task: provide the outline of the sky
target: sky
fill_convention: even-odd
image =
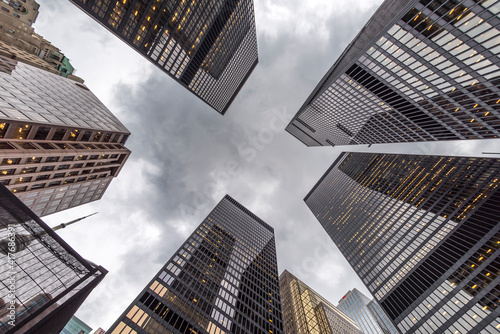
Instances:
[[[487,156],[481,152],[499,152],[494,140],[474,140],[462,142],[345,146],[309,148],[283,130],[319,81],[380,5],[381,0],[309,0],[255,0],[259,64],[225,115],[219,114],[121,41],[67,0],[37,0],[40,5],[39,15],[34,25],[36,31],[62,50],[90,89],[125,125],[132,134],[125,145],[133,152],[118,177],[114,179],[101,200],[42,218],[52,226],[95,212],[99,214],[57,232],[83,257],[106,268],[109,272],[104,280],[89,296],[76,315],[93,328],[108,329],[225,194],[229,194],[275,229],[279,272],[287,269],[335,305],[350,290],[355,288],[372,297],[304,203],[303,198],[342,151]]]

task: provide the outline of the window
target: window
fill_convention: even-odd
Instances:
[[[97,132],[94,136],[93,141],[98,141],[100,140],[102,136],[102,132]]]
[[[6,142],[1,142],[0,145],[0,149],[14,149],[14,147],[8,143]]]
[[[4,170],[0,170],[0,176],[5,175],[10,175],[14,174],[15,170],[16,169],[2,169]]]
[[[21,160],[20,158],[5,158],[3,159],[1,164],[4,165],[19,164]]]
[[[20,177],[16,179],[15,180],[15,184],[26,183],[26,182],[30,182],[32,178],[30,177]]]
[[[50,131],[50,128],[48,127],[39,127],[34,137],[35,140],[46,140],[47,137]]]
[[[105,142],[109,142],[111,138],[111,134],[109,133],[105,133],[105,135],[103,141]]]
[[[26,149],[32,150],[33,149],[38,149],[38,148],[30,143],[26,142],[20,142],[22,143],[17,143],[21,148]]]
[[[0,138],[4,138],[4,136],[9,126],[9,123],[0,123]]]
[[[41,162],[42,158],[43,157],[31,157],[26,159],[25,163],[37,163]]]
[[[21,187],[13,188],[12,191],[13,193],[22,192],[26,191],[27,190],[27,186],[25,186]]]
[[[74,156],[64,156],[62,160],[63,161],[72,161],[74,160]]]
[[[72,141],[76,141],[78,137],[79,133],[79,130],[75,129],[71,131],[69,136],[68,139],[68,140]]]
[[[63,128],[57,128],[52,138],[52,140],[61,140],[63,139],[65,135],[67,130]]]
[[[16,130],[12,138],[17,139],[26,139],[32,127],[33,126],[27,125],[20,125]]]
[[[59,161],[59,157],[47,157],[45,161],[46,162],[55,162]]]
[[[55,147],[47,143],[36,143],[40,146],[45,149],[55,149]]]
[[[120,144],[125,144],[128,138],[128,135],[123,135],[122,140],[121,138]]]
[[[36,171],[36,167],[25,167],[27,168],[23,168],[21,172],[22,173],[34,173]]]
[[[81,141],[89,141],[90,138],[92,134],[92,131],[85,131],[81,139]]]
[[[72,147],[70,145],[66,144],[61,144],[63,143],[59,144],[60,143],[56,144],[59,148],[64,149],[72,149]]]

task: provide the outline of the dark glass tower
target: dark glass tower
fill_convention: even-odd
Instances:
[[[322,146],[471,139],[497,138],[500,134],[500,63],[498,42],[500,21],[497,16],[500,1],[412,0],[386,0],[322,79],[287,127],[287,131],[309,146]]]
[[[500,197],[498,187],[500,179],[500,159],[460,157],[355,153],[342,153],[305,199],[306,203],[396,327],[403,333],[480,333],[498,333],[500,310],[499,306],[500,286],[500,226],[498,222]]]
[[[226,195],[126,310],[107,332],[111,334],[138,333],[206,333],[214,334],[231,333],[239,334],[248,333],[283,333],[275,246],[274,229],[229,196]]]
[[[76,5],[149,60],[220,113],[224,114],[258,63],[258,57],[253,2],[249,0],[188,1],[184,0],[122,0],[118,1],[100,0],[71,0]]]
[[[0,184],[0,283],[0,332],[9,334],[18,333],[32,334],[49,333],[60,333],[71,318],[91,292],[101,281],[107,273],[105,269],[84,259],[68,245],[4,186]]]

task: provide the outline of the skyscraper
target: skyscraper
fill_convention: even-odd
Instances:
[[[60,334],[89,334],[92,330],[92,328],[86,324],[81,320],[75,316],[73,316],[70,320],[64,327]]]
[[[310,333],[327,334],[361,334],[363,333],[354,321],[328,301],[286,270],[279,276],[280,291],[283,314],[284,334]]]
[[[500,226],[498,222],[500,195],[498,187],[500,179],[500,159],[463,157],[353,153],[343,152],[305,198],[305,202],[396,327],[405,333],[497,333],[500,326],[499,296]]]
[[[500,61],[498,57],[498,38],[500,23],[496,17],[500,1],[410,0],[386,0],[319,83],[287,127],[287,131],[309,146],[344,145],[470,139],[497,138],[500,133]]]
[[[136,333],[209,333],[213,334],[228,333],[283,333],[277,268],[274,229],[228,195],[226,195],[125,311],[107,332],[113,334]]]
[[[124,145],[130,133],[120,121],[82,84],[14,60],[0,57],[0,182],[13,192],[38,215],[42,216],[100,199],[113,178],[118,174],[131,152]]]
[[[69,60],[60,50],[34,31],[33,24],[37,19],[39,12],[39,4],[33,0],[25,0],[21,1],[13,0],[4,0],[0,6],[0,55],[5,56],[12,59],[16,59],[37,67],[42,68],[56,74],[69,78],[78,82],[83,83],[82,79],[73,75],[74,69]]]
[[[4,283],[0,286],[0,332],[8,334],[17,333],[35,334],[44,333],[59,333],[68,322],[93,289],[97,286],[107,273],[105,269],[85,260],[68,245],[4,186],[0,184],[0,282]]]
[[[344,295],[340,301],[338,307],[342,312],[350,317],[360,328],[364,334],[397,334],[399,333],[390,320],[385,314],[376,301],[371,300],[355,288]]]
[[[251,0],[186,1],[182,0],[168,0],[164,1],[152,0],[103,1],[99,0],[70,0],[76,5],[178,82],[220,113],[224,114],[258,63],[258,56],[253,5]]]

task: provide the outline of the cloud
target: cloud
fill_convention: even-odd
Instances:
[[[280,272],[287,269],[334,304],[349,290],[355,287],[365,294],[369,294],[332,242],[328,243],[325,232],[303,202],[304,197],[342,150],[448,154],[458,149],[462,155],[480,150],[479,144],[471,140],[467,143],[374,145],[370,148],[363,147],[307,148],[283,129],[325,73],[367,21],[381,1],[259,1],[255,4],[257,23],[260,62],[225,116],[221,116],[67,1],[58,0],[57,6],[51,4],[53,0],[40,0],[41,14],[34,28],[66,53],[90,88],[133,133],[126,144],[133,152],[117,179],[113,180],[102,200],[48,217],[47,222],[53,224],[96,211],[100,214],[60,232],[61,236],[85,257],[109,270],[107,278],[98,286],[78,312],[80,318],[94,327],[108,328],[118,317],[222,197],[228,193],[275,228],[278,260]],[[496,147],[490,143],[483,149],[493,151]],[[294,272],[294,266],[303,273]]]

